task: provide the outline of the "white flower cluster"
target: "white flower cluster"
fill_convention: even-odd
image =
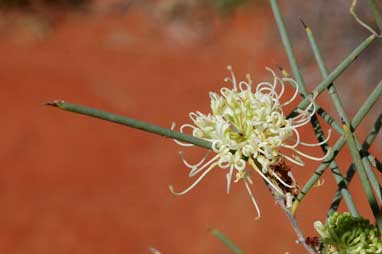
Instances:
[[[193,112],[189,115],[194,124],[185,124],[180,127],[181,133],[186,128],[191,128],[194,136],[212,142],[212,151],[217,154],[211,159],[207,161],[208,153],[198,164],[191,164],[186,161],[181,153],[184,164],[191,169],[189,176],[191,177],[201,173],[198,179],[188,188],[182,192],[177,193],[170,189],[174,194],[181,195],[186,193],[199,183],[210,171],[216,167],[228,169],[226,176],[227,182],[227,194],[229,192],[234,172],[235,172],[235,182],[243,180],[260,217],[260,212],[249,186],[252,182],[250,171],[246,170],[248,164],[277,192],[281,195],[286,196],[285,188],[295,188],[296,186],[293,176],[288,171],[288,178],[293,181],[286,182],[279,173],[275,171],[273,166],[282,164],[285,159],[299,165],[304,165],[298,155],[315,160],[323,160],[325,156],[321,158],[310,156],[296,149],[297,145],[316,146],[328,141],[327,139],[320,143],[314,144],[308,144],[301,141],[297,128],[309,123],[311,118],[315,111],[315,105],[313,101],[303,110],[298,111],[298,115],[292,118],[287,119],[283,112],[283,107],[291,103],[298,95],[297,83],[293,79],[285,77],[279,78],[271,69],[267,68],[273,75],[273,82],[262,82],[256,85],[255,91],[252,91],[252,80],[248,74],[245,81],[237,82],[231,67],[227,66],[232,76],[224,80],[233,84],[233,89],[223,87],[218,94],[210,91],[211,105],[211,113],[206,115],[200,112]],[[284,82],[292,83],[296,90],[290,99],[281,104],[280,99],[285,91]],[[294,152],[289,156],[279,150],[285,148]],[[176,141],[179,145],[188,146],[192,145]]]

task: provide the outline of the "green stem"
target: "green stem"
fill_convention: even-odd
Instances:
[[[380,113],[380,114],[377,118],[373,125],[373,127],[371,131],[368,134],[362,147],[363,150],[367,151],[376,138],[379,132],[382,127],[382,113]]]
[[[338,186],[341,186],[341,193],[345,200],[346,205],[353,216],[358,216],[359,214],[352,197],[348,189],[347,183],[342,175],[340,170],[338,166],[334,160],[329,164],[329,165]],[[310,28],[301,20],[304,27],[314,55],[323,77],[323,78],[327,78],[329,74],[324,61],[313,34]],[[328,87],[329,93],[335,105],[335,107],[340,116],[343,115],[347,119],[344,109],[340,100],[337,95],[335,87],[333,83]]]
[[[315,56],[317,62],[320,68],[322,75],[326,78],[329,74],[329,73],[323,59],[312,32],[309,27],[306,27],[307,34]],[[382,202],[381,188],[379,184],[376,176],[371,168],[371,164],[367,156],[362,157],[362,162],[365,169],[368,177],[377,196],[380,202]],[[345,123],[345,124],[350,125],[349,119],[347,115],[341,102],[333,82],[328,88],[331,98],[337,111]],[[337,181],[337,183],[341,183],[345,186],[342,186],[341,190],[343,191],[346,186],[346,184],[343,180]],[[357,146],[361,146],[359,142],[356,138],[355,143]],[[358,214],[352,214],[356,216]],[[338,179],[341,177],[337,177]]]
[[[288,58],[294,77],[296,78],[299,90],[303,95],[306,99],[307,92],[305,83],[300,71],[295,54],[286,29],[279,7],[276,0],[271,0],[271,5],[274,15],[284,48],[287,54]],[[311,120],[312,125],[319,141],[322,141],[324,136],[322,129],[318,120],[316,116],[314,115]],[[346,203],[354,215],[359,215],[357,210],[350,194],[346,188],[342,189],[343,194],[346,199]],[[331,169],[335,178],[337,182],[344,182],[344,179],[335,161],[330,163]],[[343,130],[333,119],[330,125],[337,127],[336,130],[341,134],[343,134]],[[325,154],[328,150],[328,146],[326,143],[321,146]]]
[[[355,139],[355,143],[356,147],[359,152],[365,171],[373,189],[379,202],[382,202],[382,190],[377,178],[377,177],[372,168],[372,164],[370,160],[369,159],[368,154],[363,150],[361,145],[358,139]],[[382,217],[381,220],[382,222]]]
[[[210,228],[209,229],[209,230],[211,233],[213,235],[224,244],[233,252],[237,254],[240,254],[245,253],[240,249],[227,237],[220,231],[218,229]]]
[[[334,160],[330,164],[331,169],[336,181],[337,185],[341,187],[340,190],[341,197],[343,197],[347,206],[349,210],[353,216],[358,216],[359,214],[351,195],[348,189],[348,185],[346,181],[342,175],[340,169],[336,164]],[[324,60],[316,42],[315,38],[310,28],[302,21],[303,24],[314,55],[317,63],[320,69],[323,78],[327,78],[329,74],[328,70],[325,64]],[[337,94],[336,89],[333,83],[327,88],[331,97],[336,109],[340,116],[343,116],[346,122],[349,123],[348,117],[344,110],[344,108]]]
[[[318,46],[314,36],[310,28],[304,23],[303,23],[307,36],[317,63],[318,65],[323,78],[328,78],[329,74],[329,72],[327,68],[320,50]],[[329,94],[332,100],[337,111],[346,123],[349,123],[349,120],[343,106],[341,101],[338,96],[336,89],[333,82],[328,86],[328,88]]]
[[[345,69],[353,62],[354,62],[357,57],[373,42],[376,37],[376,35],[372,34],[366,39],[355,49],[328,75],[326,79],[324,79],[321,83],[317,85],[315,89],[302,101],[300,103],[298,106],[299,109],[305,109],[311,102],[311,98],[314,98],[323,92],[329,85],[333,83],[338,76],[342,74]],[[288,117],[288,119],[291,115],[296,114],[294,110]]]
[[[301,190],[293,204],[292,212],[295,213],[300,203],[305,196],[308,192],[316,183],[324,172],[330,163],[337,155],[340,149],[342,148],[346,141],[346,137],[340,137],[330,151],[327,157],[323,163],[316,169],[314,173]],[[381,81],[369,96],[365,103],[364,103],[356,114],[351,122],[351,128],[356,129],[372,107],[380,97],[382,90],[382,83]]]
[[[337,123],[335,119],[321,106],[317,105],[315,105],[316,109],[316,113],[332,128],[335,130],[341,135],[343,134],[343,130],[341,125]],[[286,77],[289,77],[289,74],[285,69],[281,68],[281,70],[282,74]],[[293,83],[290,84],[295,88],[299,89],[299,91],[302,97],[304,97],[306,96],[306,92],[304,93],[302,93],[299,87],[295,87]],[[304,85],[304,91],[305,89],[305,83]]]
[[[57,107],[63,110],[81,114],[112,122],[123,125],[138,129],[181,141],[196,145],[207,149],[211,149],[211,142],[192,136],[176,131],[166,128],[161,127],[145,122],[122,116],[111,113],[104,111],[79,105],[63,102],[65,101],[54,101],[46,104],[48,105]]]
[[[362,152],[363,150],[365,154],[371,145],[375,140],[382,126],[382,115],[381,113],[375,122],[372,129],[367,136],[362,146]],[[341,192],[342,186],[339,185],[339,188],[336,193],[334,198],[333,199],[329,210],[328,215],[330,215],[336,211],[338,211],[337,210],[342,199],[342,194]],[[350,167],[348,169],[346,175],[346,184],[348,185],[351,181],[352,180],[356,170],[354,163],[352,163]],[[376,163],[380,163],[378,162],[376,161]],[[375,158],[372,159],[376,160]],[[366,154],[369,155],[369,153]]]
[[[304,85],[304,81],[298,66],[297,62],[291,42],[287,33],[285,25],[278,5],[277,0],[270,0],[271,7],[273,12],[276,23],[279,31],[284,48],[288,57],[289,62],[292,70],[293,75],[295,78],[299,86],[300,92],[306,94],[306,90]]]
[[[317,112],[316,113],[333,129],[339,134],[341,135],[343,134],[343,130],[342,128],[335,120],[331,115],[320,106],[317,105],[317,109],[316,107]]]
[[[374,216],[376,220],[379,231],[382,232],[382,221],[381,212],[375,196],[374,194],[367,175],[366,170],[363,163],[355,140],[357,139],[356,134],[351,131],[350,126],[345,124],[344,129],[349,148],[356,168],[366,195]]]
[[[376,0],[368,0],[369,6],[376,20],[376,22],[380,31],[381,33],[382,31],[382,19],[380,11],[378,10],[378,6]]]

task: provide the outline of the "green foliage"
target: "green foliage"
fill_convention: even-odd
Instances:
[[[379,232],[376,226],[370,224],[368,220],[361,217],[354,217],[348,213],[341,213],[335,212],[328,218],[327,225],[324,226],[321,222],[317,221],[314,225],[320,236],[320,240],[322,244],[322,254],[375,254],[382,253],[382,243]]]
[[[220,231],[218,229],[210,228],[209,227],[209,231],[219,240],[229,248],[232,252],[236,254],[240,254],[245,253],[240,249],[227,237]]]
[[[221,14],[224,15],[228,15],[232,14],[235,10],[244,4],[250,1],[246,0],[208,0],[208,3]]]

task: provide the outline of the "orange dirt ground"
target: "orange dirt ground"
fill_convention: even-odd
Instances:
[[[178,151],[186,151],[186,156],[195,161],[203,154],[203,150],[179,147],[173,141],[132,129],[43,106],[44,102],[54,99],[59,99],[95,107],[169,127],[174,120],[178,125],[189,122],[188,113],[197,110],[207,113],[209,104],[208,91],[220,89],[227,74],[226,65],[231,64],[239,77],[243,78],[246,72],[250,72],[256,82],[272,78],[263,66],[288,65],[269,9],[259,10],[254,14],[240,14],[231,19],[209,22],[209,26],[195,25],[206,35],[201,35],[188,26],[152,18],[139,9],[133,9],[125,15],[68,16],[52,31],[36,35],[34,26],[20,23],[16,32],[2,36],[0,43],[0,106],[2,114],[0,141],[0,252],[20,254],[69,253],[75,254],[120,253],[149,253],[149,248],[154,247],[165,254],[230,253],[227,249],[206,230],[210,226],[219,228],[247,253],[303,253],[303,248],[295,243],[296,237],[281,210],[276,206],[261,179],[256,175],[254,191],[262,212],[262,220],[254,221],[255,211],[242,183],[233,184],[230,195],[225,195],[225,171],[218,169],[186,196],[173,197],[167,187],[172,184],[176,190],[181,190],[193,181],[187,178],[188,171],[179,158]],[[312,191],[297,214],[307,235],[314,235],[312,224],[315,219],[323,220],[335,190],[332,177],[325,173],[325,185]],[[316,164],[307,163],[305,168],[294,167],[294,175],[303,183],[313,171]],[[350,157],[343,155],[340,165],[345,166]],[[356,192],[355,200],[362,199],[362,192]],[[304,136],[310,135],[311,131],[308,127]]]

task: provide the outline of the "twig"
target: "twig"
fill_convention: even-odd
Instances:
[[[267,185],[274,198],[276,202],[281,208],[284,212],[286,214],[287,218],[295,232],[297,237],[297,242],[303,245],[306,250],[311,254],[318,254],[318,253],[312,246],[308,244],[304,235],[295,217],[290,210],[286,207],[284,198],[279,195],[279,194],[274,192],[272,188],[268,185]]]

